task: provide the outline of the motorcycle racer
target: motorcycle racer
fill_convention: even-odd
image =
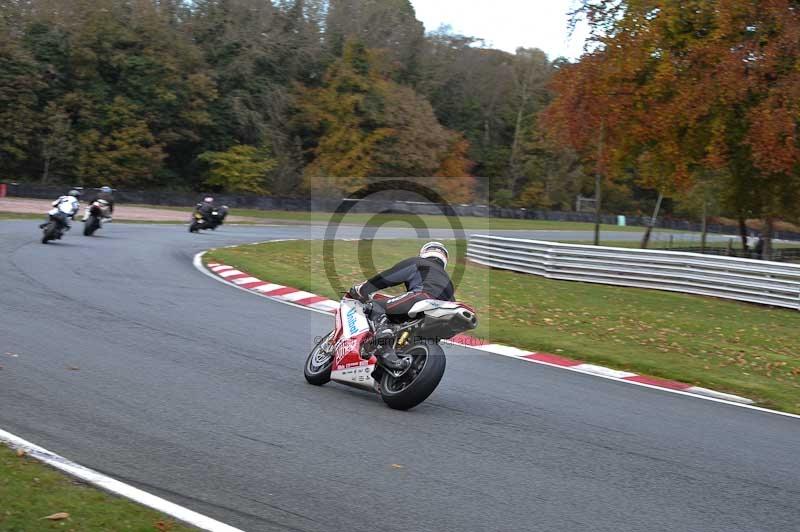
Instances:
[[[408,313],[417,302],[429,299],[448,301],[454,301],[454,288],[446,269],[449,255],[445,246],[441,242],[431,241],[422,246],[418,255],[404,260],[364,282],[353,286],[348,292],[348,296],[363,302],[367,301],[374,292],[394,286],[405,285],[406,293],[382,302],[373,301],[371,315],[375,328],[375,339],[382,344],[388,344],[394,337],[394,331],[391,326],[391,322],[398,322],[408,319]],[[392,354],[391,350],[382,350],[384,364],[391,368],[402,369],[402,361]]]
[[[196,205],[196,211],[201,214],[206,221],[211,221],[211,214],[214,209],[214,197],[208,196],[203,199],[204,200]]]
[[[72,189],[65,196],[61,196],[52,203],[53,208],[48,213],[48,219],[53,216],[63,226],[66,231],[70,229],[69,220],[74,218],[80,208],[79,198],[81,194],[78,190]],[[40,228],[44,228],[47,222],[39,225]]]

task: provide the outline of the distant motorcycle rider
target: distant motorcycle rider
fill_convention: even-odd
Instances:
[[[212,218],[212,214],[215,209],[214,198],[210,196],[208,196],[203,199],[204,200],[196,205],[196,211],[202,215],[203,219],[210,222]]]
[[[207,223],[212,225],[212,227],[223,224],[228,212],[228,207],[224,205],[217,206],[213,197],[208,196],[203,199],[204,200],[196,205],[195,211],[200,214]]]
[[[80,206],[79,198],[81,194],[78,190],[72,189],[65,195],[60,197],[52,203],[53,208],[48,213],[48,222],[51,217],[57,220],[66,231],[70,229],[69,221],[79,212]],[[44,224],[40,224],[39,228],[43,228],[48,224],[47,220]]]
[[[94,197],[87,201],[88,205],[90,205],[95,201],[101,200],[105,202],[105,207],[107,210],[107,215],[103,220],[108,222],[112,221],[114,208],[114,204],[113,189],[108,186],[102,186]],[[88,219],[89,213],[89,209],[87,206],[84,216],[84,220]]]
[[[100,191],[94,200],[104,200],[108,203],[109,220],[113,214],[114,208],[115,203],[113,195],[113,189],[109,186],[101,186]]]
[[[404,285],[407,293],[382,301],[373,301],[370,315],[375,327],[375,338],[379,343],[386,344],[394,338],[394,331],[390,323],[403,321],[409,318],[408,313],[417,302],[430,299],[454,301],[454,288],[446,269],[449,255],[445,246],[439,242],[433,241],[423,245],[417,257],[412,257],[404,260],[364,282],[353,286],[348,292],[348,296],[363,302],[367,301],[373,292],[394,286]],[[390,351],[382,353],[384,364],[393,369],[403,369],[403,361]]]

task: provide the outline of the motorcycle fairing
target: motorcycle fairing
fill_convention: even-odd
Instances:
[[[343,299],[337,312],[334,354],[331,371],[331,380],[350,385],[372,390],[374,382],[371,375],[377,360],[373,357],[365,361],[361,356],[361,345],[371,334],[369,323],[361,303],[351,299]]]
[[[370,330],[369,322],[363,310],[363,305],[355,300],[351,299],[344,299],[340,304],[339,313],[339,317],[342,330],[342,338],[350,338],[361,334]]]
[[[409,317],[415,318],[421,313],[435,317],[439,317],[456,312],[464,306],[459,303],[432,299],[427,299],[415,303],[408,312]]]

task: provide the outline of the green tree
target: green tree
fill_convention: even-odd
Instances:
[[[51,103],[45,108],[43,118],[45,126],[39,137],[41,141],[41,157],[43,165],[42,169],[41,182],[46,183],[50,180],[53,174],[61,175],[68,174],[75,161],[76,146],[74,140],[74,133],[69,115],[55,104]]]
[[[380,51],[386,68],[397,82],[414,85],[419,81],[421,56],[424,45],[424,26],[416,17],[414,9],[409,0],[330,0],[326,25],[326,38],[334,55],[341,56],[349,40],[356,40],[364,44],[367,48]]]
[[[0,166],[5,172],[16,171],[28,158],[35,143],[36,126],[39,116],[38,109],[39,105],[38,92],[45,85],[35,62],[21,47],[19,42],[9,33],[5,33],[0,36],[0,109]]]
[[[198,157],[209,166],[208,176],[204,183],[231,192],[241,192],[263,194],[268,194],[267,179],[267,173],[275,167],[275,161],[269,157],[265,150],[245,145],[236,145],[223,152],[205,152]]]
[[[161,144],[157,143],[145,120],[139,118],[141,111],[138,107],[121,96],[117,96],[112,103],[103,109],[102,129],[92,129],[78,136],[79,150],[79,175],[83,183],[90,184],[110,183],[114,186],[139,186],[157,183],[156,177],[165,156]]]

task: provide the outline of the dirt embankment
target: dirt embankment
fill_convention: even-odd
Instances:
[[[188,222],[192,209],[187,207],[185,211],[119,204],[115,206],[114,218],[120,220],[164,222]],[[45,200],[22,198],[0,198],[0,212],[22,213],[29,214],[45,214],[51,207],[51,201]],[[263,222],[263,219],[237,216],[229,216],[225,222]]]

